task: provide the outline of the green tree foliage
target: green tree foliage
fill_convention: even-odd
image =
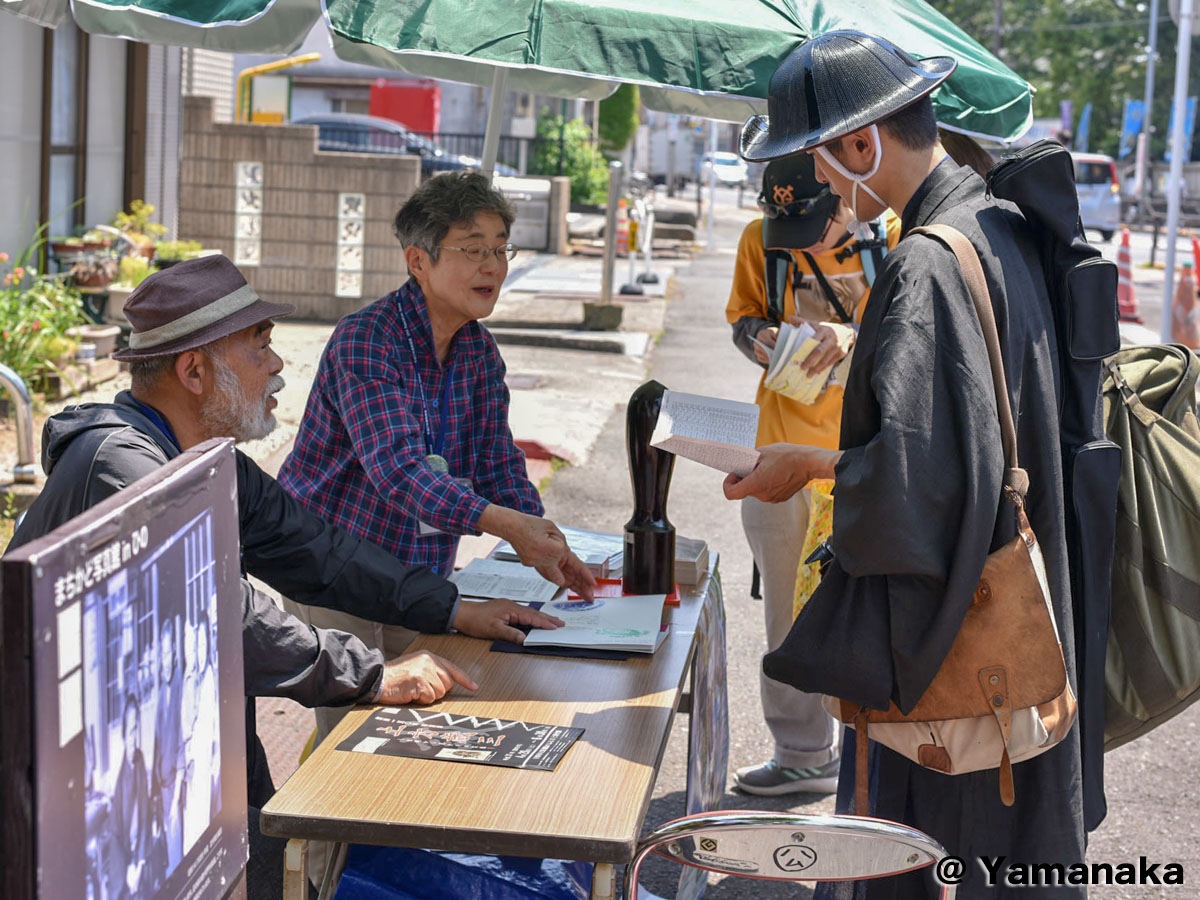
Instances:
[[[579,118],[563,123],[562,117],[543,112],[538,121],[537,139],[528,168],[529,174],[552,176],[561,174],[571,178],[571,203],[601,205],[607,200],[607,167],[604,157],[592,142],[591,128]],[[560,128],[562,166],[560,172]]]
[[[1059,116],[1059,101],[1073,100],[1076,123],[1086,103],[1093,103],[1088,150],[1117,155],[1125,99],[1144,99],[1149,26],[1149,3],[1142,0],[1000,0],[1000,59],[1035,87],[1034,116],[1052,118]],[[1167,14],[1168,0],[1160,0],[1151,143],[1151,158],[1162,159],[1173,91],[1178,30]],[[938,0],[935,7],[988,49],[996,51],[995,0]],[[1193,50],[1188,95],[1200,95],[1200,59]],[[1193,145],[1193,157],[1200,148],[1200,140]]]
[[[599,123],[598,128],[600,144],[603,151],[610,154],[619,154],[628,144],[635,133],[639,123],[639,93],[636,85],[622,83],[612,95],[599,102]]]

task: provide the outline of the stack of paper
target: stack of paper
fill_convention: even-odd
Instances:
[[[460,593],[465,598],[505,598],[524,603],[550,601],[561,588],[539,575],[535,568],[525,566],[519,563],[489,558],[476,558],[462,569],[452,573],[448,579],[457,585]]]
[[[831,379],[844,381],[844,368],[849,369],[849,356],[845,357],[842,363],[810,374],[802,367],[819,343],[812,326],[807,321],[797,326],[785,322],[780,325],[776,343],[771,354],[763,385],[803,404],[812,404],[825,389]],[[852,340],[853,332],[845,329],[846,341]],[[849,350],[848,344],[842,349]]]
[[[573,598],[566,599],[543,605],[542,611],[561,619],[567,624],[557,629],[533,629],[525,639],[525,646],[557,646],[654,653],[668,634],[661,624],[666,594],[596,598],[594,602]]]
[[[651,441],[651,446],[698,462],[709,467],[744,477],[752,471],[760,455],[755,448],[759,411],[755,404],[683,393],[667,390],[664,394],[655,429]]]
[[[675,542],[675,556],[674,569],[676,582],[683,585],[693,585],[698,584],[707,571],[708,566],[709,552],[705,541],[698,539],[691,539],[676,535]]]
[[[623,557],[623,535],[603,533],[563,526],[561,530],[571,550],[589,569],[596,578],[616,578],[621,576]],[[494,559],[515,561],[520,559],[509,541],[501,541],[492,552]]]

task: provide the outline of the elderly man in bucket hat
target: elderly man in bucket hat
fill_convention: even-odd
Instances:
[[[780,648],[763,659],[766,675],[806,691],[830,694],[873,708],[911,710],[938,671],[970,605],[988,552],[1015,536],[1015,517],[999,513],[1005,462],[985,341],[958,262],[946,245],[912,229],[940,222],[963,232],[980,257],[998,328],[1021,456],[1031,484],[1026,507],[1044,554],[1053,604],[1070,680],[1075,682],[1074,619],[1068,575],[1058,413],[1062,386],[1046,281],[1028,225],[1014,206],[987,197],[982,178],[948,158],[940,143],[929,95],[956,67],[952,58],[916,59],[883,39],[842,30],[811,39],[792,53],[771,79],[767,116],[754,117],[744,126],[740,145],[747,160],[767,160],[805,151],[813,156],[817,173],[863,222],[889,207],[902,215],[902,235],[873,286],[845,389],[839,450],[791,444],[767,445],[755,470],[745,479],[727,478],[726,496],[781,501],[815,478],[837,477],[828,570]],[[991,880],[977,861],[983,856],[1002,858],[1005,865],[1081,863],[1085,857],[1078,727],[1060,745],[1012,768],[1016,802],[1003,805],[996,770],[948,776],[880,747],[872,768],[874,814],[920,827],[968,863],[960,898],[1017,896],[1003,876]],[[906,877],[871,882],[866,897],[927,897],[932,884]],[[843,808],[854,778],[853,731],[847,732],[839,800]],[[1083,887],[1060,887],[1053,896],[1084,896]]]
[[[293,306],[262,301],[229,259],[218,255],[187,261],[149,277],[130,297],[124,309],[133,327],[128,349],[116,355],[130,364],[132,387],[109,404],[83,404],[48,418],[43,433],[43,466],[49,478],[30,510],[9,547],[27,543],[151,472],[186,449],[213,437],[230,436],[242,441],[263,437],[274,427],[274,394],[283,388],[282,361],[271,348],[272,319],[292,313]],[[292,598],[427,632],[443,632],[452,627],[477,636],[523,640],[516,623],[555,628],[559,621],[507,601],[460,604],[455,586],[423,566],[405,566],[384,551],[318,519],[289,496],[246,455],[236,453],[242,558],[246,570]],[[348,633],[314,628],[286,613],[242,579],[242,608],[252,845],[248,877],[251,897],[280,894],[282,844],[257,833],[256,812],[274,791],[264,752],[254,732],[254,696],[285,696],[309,707],[371,702],[434,702],[457,684],[474,690],[472,678],[452,663],[422,651],[388,660]]]

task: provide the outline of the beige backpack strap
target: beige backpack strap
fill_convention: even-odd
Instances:
[[[988,352],[1007,469],[1005,477],[1005,493],[1016,506],[1023,506],[1028,487],[1028,474],[1019,467],[1015,429],[994,314],[983,270],[978,255],[970,241],[958,229],[942,224],[933,224],[912,229],[912,233],[926,234],[944,243],[956,256],[978,316]]]

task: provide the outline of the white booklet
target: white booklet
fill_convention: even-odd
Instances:
[[[755,448],[759,411],[755,404],[684,393],[667,390],[664,395],[650,446],[687,458],[723,472],[746,476],[752,471],[760,455]]]
[[[526,637],[525,646],[556,646],[654,653],[668,634],[661,624],[666,594],[595,598],[592,602],[577,598],[567,598],[543,605],[540,611],[561,618],[566,624],[558,629],[533,629]]]
[[[517,562],[504,561],[491,558],[475,558],[464,568],[450,574],[449,580],[455,583],[464,598],[507,598],[521,603],[548,602],[562,589],[542,576],[534,568],[525,566]]]

